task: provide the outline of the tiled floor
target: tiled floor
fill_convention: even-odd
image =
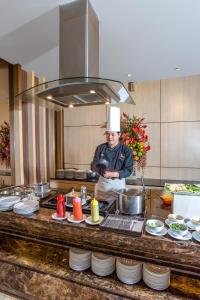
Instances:
[[[9,296],[0,292],[0,300],[21,300],[18,298],[14,298],[16,297]]]

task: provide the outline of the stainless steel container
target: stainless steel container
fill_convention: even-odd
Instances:
[[[39,194],[43,194],[49,191],[50,187],[50,183],[38,183],[33,185],[34,191],[35,193],[39,195]]]
[[[119,212],[119,213],[135,215],[144,213],[145,207],[145,191],[142,189],[126,189],[117,193],[118,194],[117,205],[117,209]]]

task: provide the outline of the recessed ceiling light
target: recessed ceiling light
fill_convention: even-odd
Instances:
[[[73,104],[69,104],[69,108],[74,108],[74,105]]]
[[[108,99],[105,103],[107,105],[111,104],[110,103]]]
[[[54,98],[50,95],[49,94],[46,98],[50,100]]]
[[[182,69],[179,67],[175,67],[174,71],[175,70],[176,71],[180,71]]]
[[[132,77],[132,74],[130,73],[126,76],[131,77]]]
[[[91,95],[92,94],[95,94],[97,92],[94,90],[90,90]]]

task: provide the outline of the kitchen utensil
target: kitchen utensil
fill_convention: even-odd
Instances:
[[[90,170],[88,171],[87,172],[87,179],[92,180],[98,179],[99,175],[97,172]]]
[[[38,195],[44,194],[44,193],[48,192],[50,188],[50,184],[48,183],[41,183],[43,182],[39,183],[33,185],[34,189],[34,192]]]
[[[117,203],[117,209],[120,213],[127,214],[133,214],[133,215],[137,214],[141,214],[144,212],[145,208],[145,194],[144,189],[126,189],[119,192],[116,192],[118,196]]]

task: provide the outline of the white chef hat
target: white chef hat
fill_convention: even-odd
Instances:
[[[109,106],[107,112],[107,126],[106,131],[116,132],[120,132],[120,108],[115,106]]]

